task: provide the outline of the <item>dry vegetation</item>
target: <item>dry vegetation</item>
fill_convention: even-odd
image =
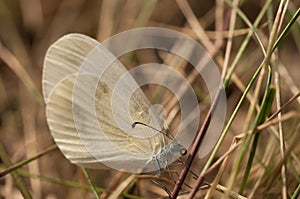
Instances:
[[[172,180],[166,173],[159,179],[153,175],[134,175],[113,170],[84,170],[68,161],[55,146],[45,119],[45,109],[41,91],[41,81],[44,55],[48,47],[62,35],[73,32],[83,33],[101,41],[119,32],[137,27],[155,26],[169,28],[189,35],[204,46],[224,73],[227,96],[227,121],[224,126],[224,137],[212,161],[222,160],[221,164],[215,166],[211,170],[204,166],[209,158],[193,160],[192,169],[200,180],[200,175],[204,175],[204,182],[200,184],[199,190],[196,194],[196,198],[222,198],[226,196],[236,198],[298,198],[300,190],[300,130],[299,126],[300,116],[299,78],[300,40],[300,18],[290,21],[299,11],[299,1],[257,1],[219,0],[213,1],[159,0],[104,0],[100,1],[92,0],[51,0],[0,0],[0,179],[0,198],[110,198],[146,198],[169,197],[161,187],[154,184],[151,179],[166,185],[171,193],[174,187],[173,179],[178,180],[174,175]],[[144,63],[159,61],[172,66],[172,62],[167,60],[163,52],[142,51],[135,54],[131,60],[122,59],[128,68]],[[208,112],[210,104],[206,103],[205,93],[201,89],[201,80],[192,84],[198,93],[202,116]],[[196,187],[197,180],[189,175],[179,197],[188,198],[191,190]],[[176,66],[185,76],[189,75],[190,67],[184,62],[176,62]],[[263,101],[263,97],[268,90],[274,91],[274,87],[276,91],[273,100]],[[37,153],[43,155],[30,162],[21,162],[36,156]],[[267,77],[270,71],[268,65],[272,71],[272,81],[267,83]],[[252,80],[253,84],[248,93],[245,88]],[[260,122],[255,119],[258,114],[264,115]],[[261,70],[256,79],[254,75],[261,65]],[[255,156],[251,156],[249,151],[256,148]],[[280,109],[288,100],[292,100],[288,105]],[[270,113],[261,107],[271,107]],[[15,170],[16,163],[21,163],[21,167]],[[278,39],[282,32],[286,34],[283,38]],[[249,178],[244,177],[249,168]],[[176,167],[179,173],[183,166]],[[232,4],[238,4],[239,10]],[[233,153],[226,153],[232,148]],[[277,40],[279,44],[273,49]],[[285,30],[291,22],[291,27]],[[255,34],[250,30],[252,26]]]

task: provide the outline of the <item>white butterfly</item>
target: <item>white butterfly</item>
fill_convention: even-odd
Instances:
[[[151,105],[133,78],[129,75],[124,76],[128,72],[120,62],[116,61],[111,63],[115,58],[105,47],[95,40],[87,36],[79,34],[69,34],[56,41],[48,50],[44,61],[43,80],[43,92],[46,105],[46,112],[47,120],[52,136],[62,152],[72,163],[91,168],[103,168],[103,164],[116,169],[122,169],[129,172],[151,171],[164,168],[171,162],[175,160],[182,154],[186,152],[185,148],[175,140],[168,139],[164,134],[150,128],[162,129],[162,122],[156,111],[152,109]],[[149,125],[136,125],[134,129],[131,125],[140,123]]]

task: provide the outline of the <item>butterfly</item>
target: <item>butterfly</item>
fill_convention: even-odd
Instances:
[[[66,158],[75,164],[90,168],[104,168],[104,165],[116,169],[134,173],[161,170],[180,156],[186,153],[186,149],[177,140],[163,132],[163,122],[157,110],[153,109],[150,103],[139,86],[126,69],[101,43],[87,36],[80,34],[69,34],[59,39],[50,46],[45,56],[42,81],[44,98],[46,105],[46,118],[51,133],[56,143]]]

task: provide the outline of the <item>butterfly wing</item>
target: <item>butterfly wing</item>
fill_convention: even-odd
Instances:
[[[131,76],[122,78],[127,71],[118,61],[108,64],[114,57],[103,47],[96,41],[86,36],[75,34],[64,37],[53,44],[48,51],[45,60],[43,79],[43,90],[46,103],[47,119],[51,132],[57,144],[66,157],[72,162],[83,166],[95,168],[101,168],[103,163],[108,166],[133,172],[137,172],[152,156],[163,144],[163,137],[160,133],[153,134],[153,130],[144,126],[140,126],[133,129],[131,126],[134,121],[142,122],[148,124],[151,122],[155,125],[161,122],[154,117],[150,117],[150,108],[150,104]],[[131,93],[130,98],[124,97],[124,93]],[[116,85],[119,85],[117,92],[112,92]],[[121,83],[117,84],[120,79],[124,79]]]
[[[72,74],[77,73],[80,66],[90,51],[96,47],[97,43],[87,37],[80,34],[69,34],[64,36],[51,45],[46,54],[44,62],[43,75],[42,81],[43,87],[43,92],[44,98],[47,104],[49,95],[55,86],[66,77]]]

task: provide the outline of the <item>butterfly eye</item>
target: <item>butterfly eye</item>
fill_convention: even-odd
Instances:
[[[182,156],[187,154],[187,149],[185,148],[181,148],[180,151],[179,151]]]

